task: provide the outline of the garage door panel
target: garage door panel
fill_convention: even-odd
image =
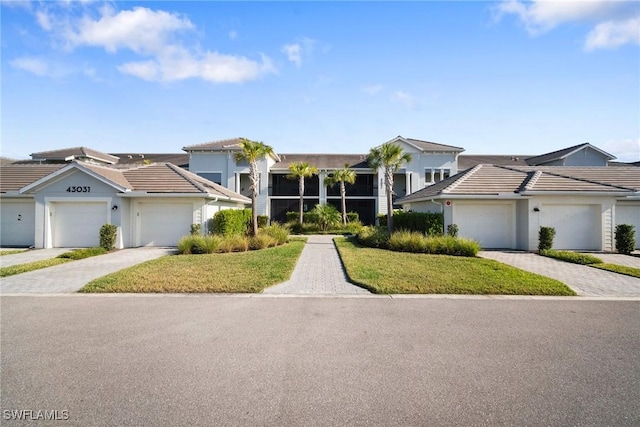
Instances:
[[[489,249],[508,248],[512,248],[514,244],[514,229],[513,206],[508,204],[463,204],[465,205],[454,205],[454,222],[459,226],[459,236],[474,239],[480,243],[481,247]]]
[[[52,204],[52,209],[53,247],[94,247],[99,246],[99,234],[101,226],[108,222],[107,203],[103,202],[60,202]]]
[[[140,238],[140,246],[176,246],[178,241],[181,237],[189,234],[191,225],[193,222],[193,203],[140,203],[138,212],[139,216]]]
[[[0,245],[5,246],[9,246],[24,247],[33,246],[35,242],[35,203],[32,201],[28,202],[4,202],[0,204],[1,221],[0,224]]]
[[[634,226],[635,235],[636,243],[636,249],[640,249],[640,205],[636,206],[630,205],[617,205],[615,209],[616,211],[616,225],[621,224],[629,224]]]
[[[598,205],[543,205],[542,210],[541,226],[546,226],[553,227],[556,233],[554,239],[553,249],[559,249],[586,250],[601,250],[602,231],[600,217],[600,209]]]

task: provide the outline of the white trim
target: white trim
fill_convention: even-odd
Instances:
[[[50,184],[48,183],[56,178],[61,179],[71,174],[74,168],[75,169],[88,175],[121,192],[128,192],[132,190],[121,186],[94,172],[89,169],[84,167],[77,163],[72,163],[34,182],[23,187],[18,192],[23,193],[33,190],[35,191],[38,187],[44,187]],[[51,184],[56,181],[52,181]]]

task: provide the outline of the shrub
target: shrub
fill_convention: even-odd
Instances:
[[[603,262],[600,258],[589,254],[579,253],[571,251],[547,249],[540,251],[540,255],[556,259],[567,262],[584,265],[599,264]]]
[[[444,226],[444,215],[440,213],[420,212],[411,212],[398,212],[394,213],[394,226],[396,230],[401,230],[416,231],[424,234],[433,235],[442,235]]]
[[[357,235],[357,238],[360,243],[365,246],[377,248],[388,248],[389,236],[388,230],[384,227],[380,227],[364,226]]]
[[[114,249],[116,240],[117,232],[117,226],[110,224],[104,224],[100,229],[99,242],[100,240],[100,247],[105,249],[107,251]]]
[[[350,223],[354,222],[358,222],[360,221],[358,212],[347,212],[347,222]]]
[[[390,250],[405,252],[421,253],[426,251],[427,243],[424,234],[414,231],[400,230],[402,231],[395,232],[390,236],[388,245]]]
[[[336,226],[340,224],[341,218],[341,214],[333,205],[325,204],[324,205],[318,204],[314,208],[310,213],[315,219],[314,223],[316,223],[322,231],[326,231],[328,228]]]
[[[275,246],[277,246],[277,242],[274,238],[269,235],[265,233],[260,233],[254,236],[249,239],[249,248],[252,250],[256,250],[263,249]]]
[[[102,247],[93,247],[89,248],[76,249],[59,255],[58,254],[57,258],[67,259],[78,260],[104,254],[108,252],[108,250]]]
[[[258,227],[260,228],[264,228],[268,226],[269,222],[269,216],[265,215],[258,215],[257,220],[258,218]]]
[[[213,218],[213,229],[214,233],[226,236],[237,235],[243,235],[248,232],[251,220],[251,209],[245,209],[240,210],[234,209],[225,209],[217,212]]]
[[[221,241],[218,249],[222,252],[244,252],[249,250],[249,245],[250,239],[244,235],[240,235],[236,234],[236,235],[227,236]]]
[[[261,230],[261,234],[262,233],[266,234],[272,238],[276,241],[278,245],[281,245],[288,242],[289,228],[280,224],[276,222],[268,226]]]
[[[299,217],[299,213],[294,211],[289,211],[285,213],[286,217],[286,222],[289,223],[298,222]]]
[[[541,252],[546,250],[550,250],[553,246],[553,240],[555,236],[555,229],[552,227],[541,226],[539,230],[539,241],[538,250]]]
[[[179,254],[210,254],[216,252],[223,238],[219,236],[213,236],[209,235],[205,236],[197,235],[189,235],[181,238],[177,245]]]
[[[615,241],[616,249],[619,253],[624,254],[631,254],[635,249],[635,235],[634,226],[627,224],[618,224],[615,229]]]
[[[360,220],[355,220],[348,222],[346,227],[346,231],[352,234],[358,234],[360,230],[361,230],[363,226]]]
[[[452,237],[457,237],[458,235],[459,229],[457,225],[458,224],[449,224],[447,227],[447,235],[451,236]]]
[[[190,231],[190,235],[200,235],[201,233],[201,224],[195,223],[193,224],[191,224]]]

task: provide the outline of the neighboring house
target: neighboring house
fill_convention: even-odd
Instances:
[[[634,225],[636,230],[640,230],[640,171],[634,167],[612,167],[510,166],[478,165],[461,173],[398,200],[405,210],[425,212],[443,212],[445,217],[445,227],[455,223],[459,228],[459,235],[477,240],[483,248],[502,248],[532,251],[537,249],[539,226],[555,227],[556,233],[553,248],[604,251],[615,250],[614,233],[615,225],[625,223]]]
[[[18,165],[3,166],[0,170],[1,194],[1,246],[33,246],[37,248],[64,247],[86,247],[99,245],[99,227],[108,223],[118,226],[117,248],[144,246],[175,246],[180,237],[189,234],[192,223],[199,224],[206,230],[207,222],[219,209],[244,208],[251,201],[245,197],[169,163],[159,163],[120,169],[82,161],[73,160],[68,164]]]
[[[348,163],[357,173],[356,183],[347,187],[347,210],[357,212],[364,224],[373,224],[377,214],[386,213],[386,197],[380,171],[372,170],[367,163],[367,154],[278,154],[258,162],[261,177],[258,194],[258,213],[284,223],[287,211],[298,211],[298,181],[287,179],[289,163],[302,161],[307,162],[319,169],[319,174],[305,180],[305,210],[310,210],[317,204],[331,203],[339,206],[339,191],[336,186],[327,188],[323,183],[326,176]],[[394,192],[400,197],[457,173],[457,159],[463,148],[398,136],[385,143],[396,143],[413,156],[412,160],[397,171],[394,177]],[[249,195],[249,165],[245,162],[236,162],[235,154],[240,151],[240,138],[236,138],[183,147],[189,155],[189,170],[241,194]]]

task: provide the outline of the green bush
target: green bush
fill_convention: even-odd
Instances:
[[[190,235],[200,235],[201,233],[201,224],[195,223],[193,224],[191,224],[190,231]]]
[[[381,248],[387,249],[390,237],[387,228],[382,226],[378,227],[368,226],[364,226],[357,235],[358,241],[363,245],[368,247]]]
[[[219,236],[205,235],[207,236],[195,235],[189,235],[181,238],[177,245],[178,253],[183,254],[209,254],[217,252],[219,246],[223,238]]]
[[[332,205],[326,204],[317,204],[314,208],[310,213],[313,218],[315,219],[314,223],[317,224],[322,231],[326,231],[330,228],[335,227],[341,224],[341,215],[339,211]]]
[[[552,249],[553,245],[553,240],[555,236],[555,229],[552,227],[541,226],[539,230],[539,243],[538,248],[539,252]]]
[[[287,244],[290,231],[289,228],[276,222],[264,228],[259,232],[266,234],[272,238],[276,241],[278,245]]]
[[[388,246],[390,250],[396,251],[420,253],[426,252],[427,244],[425,237],[422,233],[414,231],[402,230],[394,233],[390,236]]]
[[[352,234],[358,234],[361,229],[362,229],[363,225],[360,220],[355,220],[347,223],[347,225],[345,231]]]
[[[571,251],[563,250],[559,250],[548,249],[540,251],[540,255],[556,259],[567,262],[584,265],[599,264],[603,262],[600,258],[589,254],[579,253]]]
[[[420,212],[396,212],[393,217],[394,223],[394,228],[397,230],[401,230],[416,231],[424,234],[433,235],[442,235],[444,226],[444,215],[440,213]]]
[[[105,254],[109,251],[102,247],[93,247],[89,248],[76,249],[59,255],[58,254],[57,258],[77,260],[88,258],[94,256]]]
[[[249,250],[250,244],[249,246],[250,240],[248,236],[236,234],[234,235],[226,236],[221,242],[218,249],[222,252],[244,252]]]
[[[615,241],[616,249],[619,253],[624,254],[631,254],[635,249],[635,235],[634,226],[627,224],[618,224],[615,229]]]
[[[257,220],[258,218],[258,227],[260,228],[264,228],[268,226],[269,222],[269,217],[266,215],[258,215]]]
[[[240,210],[236,209],[225,209],[217,212],[213,218],[213,230],[214,234],[222,235],[226,236],[247,234],[250,227],[251,217],[251,209],[245,209]]]
[[[387,215],[385,214],[377,214],[378,225],[381,227],[386,227],[387,225]]]
[[[354,222],[358,222],[360,221],[358,212],[347,212],[347,222],[350,223]]]
[[[458,224],[449,224],[447,227],[447,235],[451,236],[452,237],[457,237],[458,235],[459,229],[457,225]]]
[[[277,246],[277,242],[274,238],[269,235],[265,233],[258,233],[257,235],[250,238],[249,241],[249,248],[252,250],[258,250],[267,248]]]
[[[100,247],[105,249],[107,251],[114,249],[116,240],[117,232],[117,226],[110,224],[104,224],[100,229],[99,235]]]

